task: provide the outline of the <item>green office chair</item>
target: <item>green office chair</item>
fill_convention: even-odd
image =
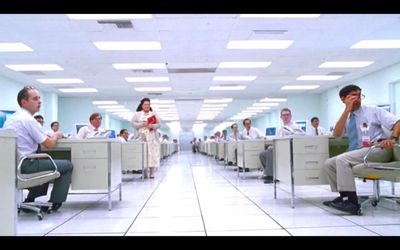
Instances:
[[[400,145],[397,143],[393,150],[392,161],[383,163],[377,162],[368,162],[368,157],[373,148],[379,147],[379,145],[375,145],[371,147],[367,153],[364,158],[364,163],[359,164],[353,167],[354,176],[356,177],[363,178],[363,180],[373,180],[373,195],[366,200],[361,203],[361,207],[368,203],[370,203],[373,207],[377,206],[380,200],[388,200],[400,204],[400,197],[395,197],[395,188],[394,184],[397,182],[400,182]],[[380,180],[392,182],[392,196],[386,196],[380,195]]]
[[[57,166],[53,160],[48,154],[42,153],[37,154],[33,154],[23,157],[20,161],[17,168],[17,183],[18,197],[19,197],[17,206],[18,208],[18,214],[22,208],[23,209],[31,210],[35,212],[39,220],[43,220],[43,213],[41,209],[43,206],[48,208],[52,206],[52,203],[46,202],[22,202],[23,198],[23,189],[25,189],[41,185],[49,182],[59,177],[61,173],[57,171]],[[21,166],[24,160],[35,159],[39,159],[48,158],[53,165],[55,170],[50,170],[44,171],[28,174],[21,174]]]

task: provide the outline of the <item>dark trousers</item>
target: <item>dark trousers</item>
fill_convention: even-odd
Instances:
[[[69,189],[71,183],[72,171],[73,167],[71,162],[68,160],[54,160],[60,173],[60,177],[54,180],[51,196],[49,201],[55,203],[61,203],[66,200]],[[32,173],[54,169],[53,165],[49,159],[27,159],[22,163],[21,168],[21,173],[27,174]],[[29,193],[27,199],[29,200],[33,200],[37,197],[46,195],[48,189],[49,183],[47,183],[28,189]]]

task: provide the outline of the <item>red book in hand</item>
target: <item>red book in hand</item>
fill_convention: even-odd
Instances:
[[[157,121],[156,116],[154,115],[148,118],[147,119],[147,123],[150,124],[155,124]],[[154,129],[151,128],[148,130],[152,131]]]

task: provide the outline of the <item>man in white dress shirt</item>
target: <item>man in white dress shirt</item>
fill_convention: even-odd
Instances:
[[[264,169],[262,179],[264,179],[264,183],[272,183],[273,181],[273,149],[271,145],[268,149],[264,151],[259,154],[259,157]],[[283,136],[296,133],[296,131],[301,131],[301,129],[297,124],[292,122],[291,119],[292,119],[291,110],[287,108],[283,108],[280,113],[281,115],[281,119],[283,123],[283,125],[279,130],[277,134],[277,136]]]
[[[77,135],[77,138],[81,139],[85,139],[89,136],[94,136],[97,134],[105,132],[105,130],[101,128],[100,128],[102,120],[102,117],[100,113],[92,113],[89,118],[90,124],[79,129],[79,131]]]
[[[119,135],[119,137],[118,137],[120,141],[124,143],[127,142],[127,141],[129,137],[129,133],[127,129],[121,129]]]
[[[349,147],[348,151],[337,156],[327,160],[324,165],[324,169],[331,187],[332,192],[339,192],[340,196],[331,201],[324,201],[323,204],[351,214],[357,214],[360,208],[356,191],[355,178],[352,169],[352,167],[362,162],[371,144],[377,144],[381,145],[370,152],[370,161],[387,162],[391,159],[393,152],[393,148],[397,142],[400,132],[400,119],[385,110],[375,106],[369,106],[361,105],[361,101],[363,97],[361,93],[361,88],[355,85],[347,85],[340,90],[339,95],[340,99],[345,105],[345,109],[336,124],[333,133],[333,137],[340,137],[346,134],[349,139]],[[382,128],[383,126],[392,131],[391,135],[388,139]],[[362,142],[363,137],[368,137],[368,144]],[[363,130],[365,134],[361,134]]]
[[[327,135],[327,133],[325,129],[323,127],[319,126],[319,119],[318,117],[315,117],[311,118],[311,126],[308,126],[306,135],[311,135],[318,136]]]
[[[258,129],[254,127],[252,127],[250,118],[247,118],[243,120],[243,126],[245,127],[243,130],[242,135],[242,139],[247,140],[262,139],[266,138],[265,137],[262,132]]]

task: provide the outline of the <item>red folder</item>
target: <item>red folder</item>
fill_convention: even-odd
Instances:
[[[150,124],[155,124],[157,121],[156,116],[154,115],[152,116],[147,119],[147,123]],[[154,129],[151,128],[148,130],[152,131]]]

